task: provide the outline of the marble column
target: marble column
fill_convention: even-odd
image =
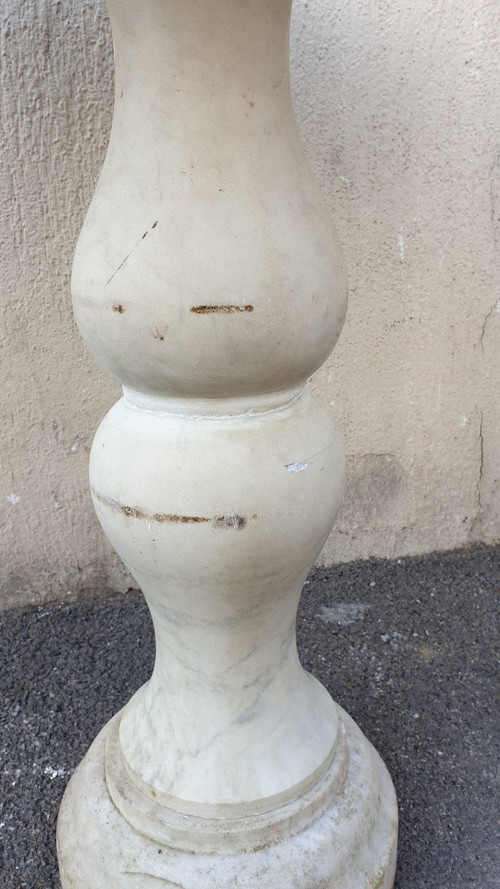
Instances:
[[[79,331],[97,362],[123,384],[123,397],[102,421],[91,450],[90,479],[93,502],[105,533],[142,588],[152,616],[157,642],[153,676],[103,729],[68,785],[57,825],[62,889],[233,889],[391,889],[394,875],[397,811],[390,777],[374,749],[316,679],[302,669],[296,649],[295,616],[303,582],[330,531],[343,494],[344,460],[341,438],[331,418],[307,393],[307,378],[323,363],[339,336],[346,308],[346,273],[336,234],[306,162],[294,120],[288,70],[289,0],[109,0],[115,50],[116,90],[112,132],[104,167],[77,247],[71,283]]]

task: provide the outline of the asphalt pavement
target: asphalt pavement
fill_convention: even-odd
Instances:
[[[499,698],[498,657],[498,604],[500,588],[500,548],[486,548],[391,561],[373,560],[314,570],[304,588],[297,623],[299,649],[304,666],[318,677],[356,721],[384,758],[395,784],[400,810],[400,834],[396,889],[500,889],[500,861],[498,835]],[[71,774],[100,728],[147,678],[152,668],[154,647],[151,624],[144,601],[135,593],[104,598],[96,596],[76,603],[15,610],[1,614],[0,733],[0,889],[59,889],[55,848],[55,822],[62,794]]]

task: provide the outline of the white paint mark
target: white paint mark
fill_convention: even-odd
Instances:
[[[403,227],[401,226],[398,238],[398,248],[401,262],[404,262],[405,258],[405,243],[403,231]]]
[[[67,777],[68,773],[64,768],[60,767],[56,767],[46,766],[44,769],[44,774],[48,776],[52,780],[59,778],[63,778]]]
[[[327,376],[327,382],[329,385],[332,381],[332,372],[329,372]]]
[[[8,502],[12,505],[17,505],[20,501],[20,495],[19,495],[15,493],[10,493],[6,498]]]
[[[340,176],[340,179],[343,184],[349,185],[351,184],[351,180],[349,178],[342,176]]]
[[[467,425],[468,421],[468,417],[465,415],[461,415],[460,420],[460,425],[463,427]]]
[[[296,462],[298,463],[286,464],[287,473],[291,474],[303,471],[310,465],[306,462]]]
[[[323,605],[321,612],[318,617],[326,623],[336,623],[339,625],[346,626],[362,618],[370,606],[364,603],[338,603],[333,606],[329,607]]]
[[[389,634],[385,633],[380,635],[380,639],[385,643],[389,643],[397,647],[398,643],[402,640],[401,634],[396,631]]]
[[[79,442],[77,438],[71,447],[71,452],[72,454],[76,454],[78,452],[79,448]]]

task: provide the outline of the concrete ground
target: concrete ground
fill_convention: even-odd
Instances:
[[[313,672],[355,719],[385,759],[395,784],[401,810],[397,889],[498,889],[500,882],[497,806],[498,793],[498,678],[496,661],[498,636],[498,596],[500,585],[500,548],[391,561],[370,561],[314,570],[305,587],[298,618],[299,647],[305,668]],[[1,733],[0,889],[59,889],[54,840],[56,815],[62,794],[71,773],[102,725],[149,675],[153,659],[153,637],[147,610],[141,596],[132,595],[12,611],[1,615],[3,656],[0,686],[4,710]]]

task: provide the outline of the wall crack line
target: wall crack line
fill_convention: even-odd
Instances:
[[[497,299],[491,308],[486,315],[483,322],[480,338],[480,343],[482,351],[484,352],[484,338],[487,324],[490,318],[495,311],[499,311],[500,307],[500,300]]]

